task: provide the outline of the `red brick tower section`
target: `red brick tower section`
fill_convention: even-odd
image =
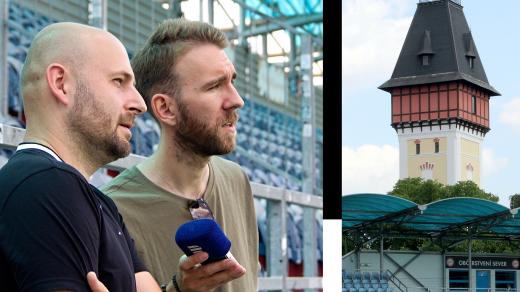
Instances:
[[[457,82],[448,82],[422,85],[404,86],[391,89],[392,100],[391,117],[391,123],[395,130],[408,128],[437,126],[451,128],[456,124],[481,133],[484,135],[489,131],[489,91],[480,89],[465,82],[455,81]]]

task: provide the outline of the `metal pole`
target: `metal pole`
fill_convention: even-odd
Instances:
[[[383,267],[383,254],[384,250],[383,243],[384,236],[382,235],[381,234],[380,245],[380,274],[381,276],[384,270]]]
[[[179,0],[171,0],[170,4],[171,12],[171,17],[174,18],[178,18],[183,16],[181,5],[181,1]]]
[[[89,12],[89,25],[100,28],[104,30],[107,30],[107,1],[105,0],[90,0],[91,9]]]
[[[473,288],[472,279],[472,240],[470,236],[468,243],[468,291],[471,292],[472,292],[472,286]]]
[[[441,264],[442,270],[442,287],[448,287],[448,285],[446,282],[446,275],[447,271],[446,266],[446,252],[444,248],[443,248],[441,253],[441,257],[442,265]]]
[[[208,22],[213,25],[214,23],[214,1],[212,0],[207,0],[208,6]]]
[[[303,124],[302,135],[302,150],[304,175],[303,182],[303,192],[315,194],[315,143],[314,90],[312,82],[312,39],[310,35],[301,35],[301,60],[300,65],[302,80],[302,108],[301,115]],[[317,268],[316,253],[317,246],[316,239],[316,230],[314,214],[313,210],[309,208],[304,208],[304,225],[303,227],[305,231],[303,235],[304,239],[304,276],[309,277],[315,276]],[[291,52],[295,49],[291,47]]]
[[[203,22],[204,21],[203,18],[203,0],[199,0],[199,21]]]
[[[238,38],[239,44],[242,45],[246,44],[246,38],[242,36],[245,29],[246,26],[245,21],[245,17],[246,11],[244,7],[242,5],[240,8],[240,20],[238,30],[239,37]]]
[[[286,217],[287,211],[287,201],[286,203],[287,196],[287,192],[285,189],[281,204],[281,210],[282,208],[281,217],[281,224],[282,234],[281,238],[282,260],[282,291],[287,291],[288,262],[287,247],[288,243],[287,242],[287,215]]]
[[[295,71],[295,66],[297,62],[296,59],[296,51],[297,47],[296,42],[296,34],[292,32],[289,32],[290,40],[290,52],[289,57],[290,57],[289,61],[290,71],[289,69],[290,74],[296,74]]]
[[[309,193],[315,193],[315,125],[315,106],[313,82],[312,61],[312,39],[310,35],[301,35],[301,56],[300,67],[302,82],[302,95],[301,114],[303,125],[302,133],[303,167],[305,174],[303,186],[303,191]]]
[[[360,247],[356,247],[356,271],[360,271],[361,263],[361,258],[360,260],[361,254],[361,249]]]
[[[263,34],[262,37],[262,45],[263,55],[267,63],[268,57],[268,47],[267,49],[268,41],[268,36],[267,34]]]
[[[7,117],[8,113],[8,71],[7,52],[8,32],[8,28],[7,26],[9,17],[8,16],[9,13],[8,8],[8,1],[0,0],[0,24],[1,22],[0,31],[0,119]]]

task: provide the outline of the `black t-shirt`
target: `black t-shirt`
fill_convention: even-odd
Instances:
[[[83,176],[71,166],[57,160],[43,151],[35,149],[27,149],[16,152],[0,171],[0,291],[46,291],[61,290],[90,291],[85,275],[90,271],[94,271],[111,292],[121,292],[135,291],[135,273],[146,269],[136,254],[133,241],[128,233],[113,201],[87,182]]]

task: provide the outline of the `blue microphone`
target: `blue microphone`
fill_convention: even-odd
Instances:
[[[232,257],[232,256],[229,252],[231,246],[231,242],[226,236],[218,224],[212,219],[205,218],[189,221],[180,226],[177,231],[175,236],[175,240],[177,244],[186,255],[190,256],[198,252],[205,252],[209,254],[209,258],[201,264],[206,264]]]

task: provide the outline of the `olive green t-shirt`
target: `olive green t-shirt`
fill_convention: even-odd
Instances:
[[[169,283],[173,274],[178,272],[178,266],[179,258],[184,254],[174,241],[175,232],[180,225],[192,219],[188,206],[190,200],[176,195],[156,185],[143,175],[138,168],[135,166],[124,171],[102,188],[102,191],[114,200],[134,241],[137,252],[146,265],[148,269],[160,285]],[[210,159],[208,184],[203,197],[208,203],[216,220],[232,243],[230,251],[239,263],[247,270],[245,275],[222,286],[215,291],[224,292],[257,291],[258,259],[258,235],[254,204],[251,188],[247,176],[236,163],[215,156]]]

